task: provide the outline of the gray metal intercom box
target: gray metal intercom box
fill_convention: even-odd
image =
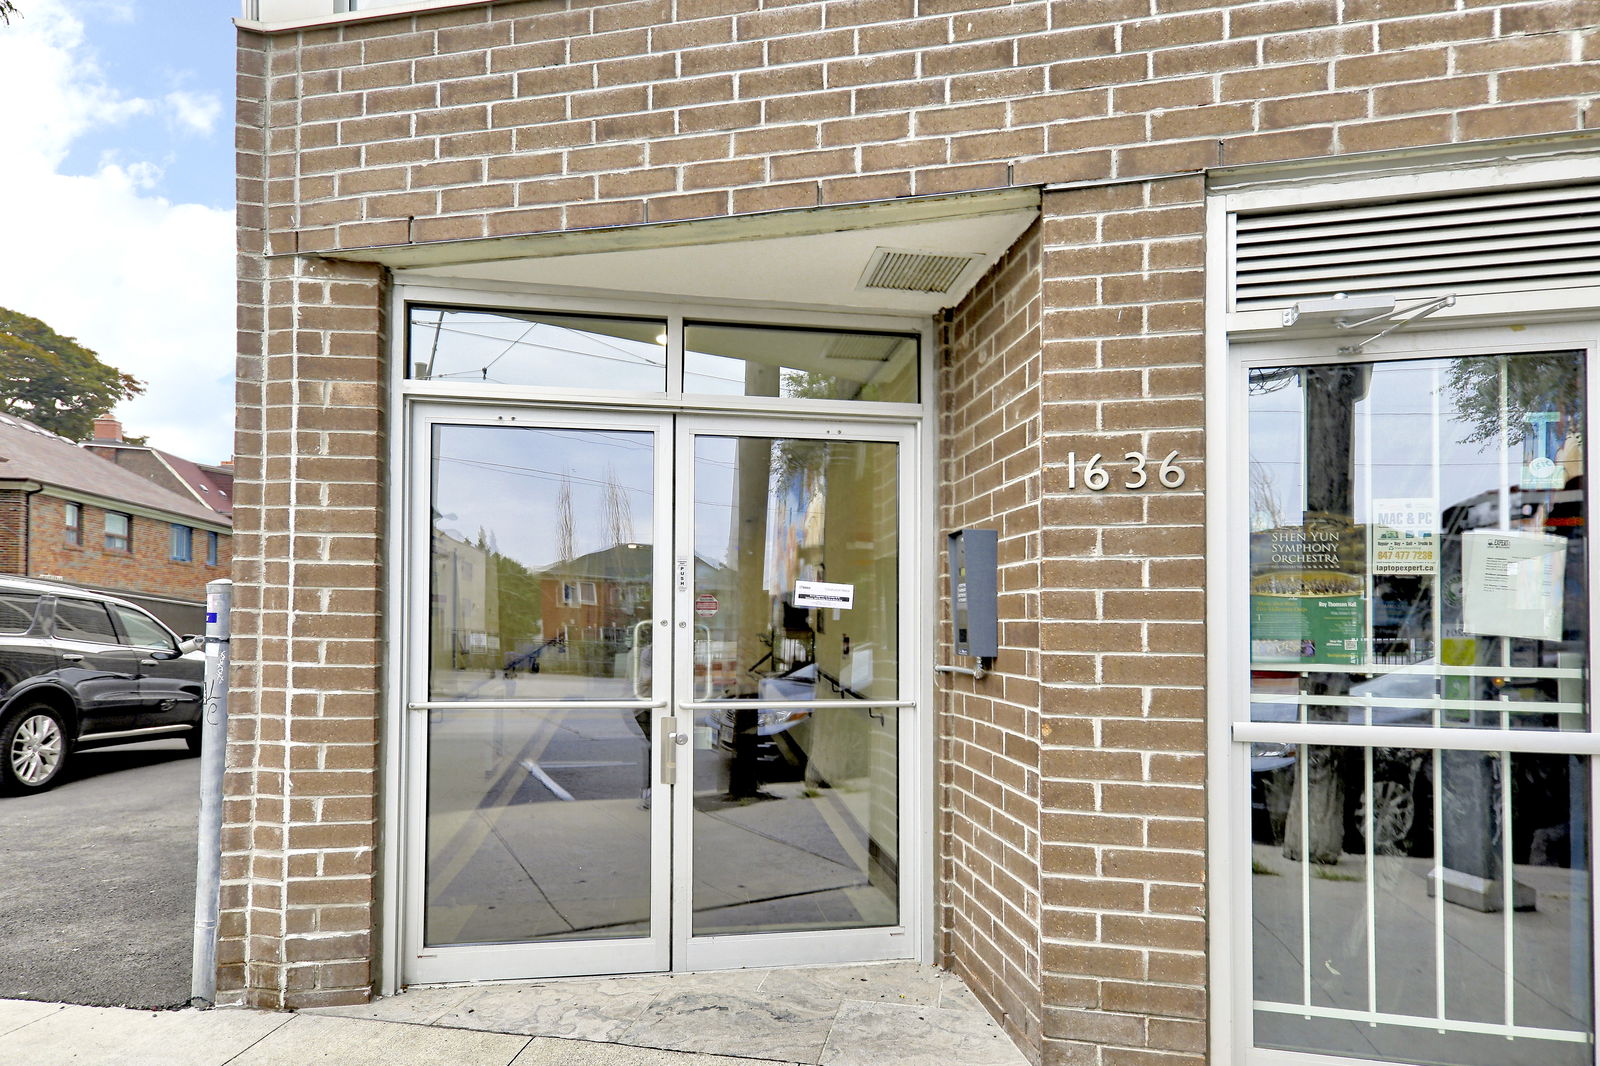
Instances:
[[[998,582],[997,563],[997,530],[969,529],[948,534],[954,648],[958,655],[992,659],[998,656],[999,644],[997,609]]]

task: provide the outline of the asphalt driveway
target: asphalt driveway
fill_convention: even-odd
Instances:
[[[0,796],[0,997],[55,1001],[99,1006],[170,1007],[188,1002],[190,985],[199,759],[190,757],[181,739],[77,753],[58,788],[32,797]]]

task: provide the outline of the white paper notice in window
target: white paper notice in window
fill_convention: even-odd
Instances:
[[[798,608],[819,608],[850,609],[853,605],[854,584],[850,584],[806,581],[796,581],[791,605]]]
[[[1378,575],[1437,575],[1438,569],[1437,505],[1430,499],[1395,498],[1373,500],[1373,518],[1369,536],[1371,573]]]
[[[1567,540],[1546,534],[1492,530],[1469,530],[1462,534],[1463,629],[1468,633],[1549,640],[1561,640]]]

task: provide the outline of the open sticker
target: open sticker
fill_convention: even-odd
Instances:
[[[792,599],[792,606],[799,608],[819,608],[850,609],[853,605],[854,584],[850,584],[806,581],[797,581]]]

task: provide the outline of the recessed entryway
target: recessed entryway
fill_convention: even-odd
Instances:
[[[449,383],[475,362],[500,385],[550,384],[548,376],[602,374],[638,393],[676,380],[703,399],[694,408],[420,401],[410,406],[405,638],[408,846],[403,983],[617,974],[921,957],[922,886],[904,876],[927,823],[912,801],[922,726],[912,668],[921,602],[917,545],[906,542],[918,505],[918,428],[911,418],[873,418],[869,409],[917,412],[922,335],[615,316],[504,312],[412,305],[412,378]],[[810,402],[861,404],[852,419],[815,418]],[[792,401],[793,411],[740,412],[748,400],[721,396]]]

